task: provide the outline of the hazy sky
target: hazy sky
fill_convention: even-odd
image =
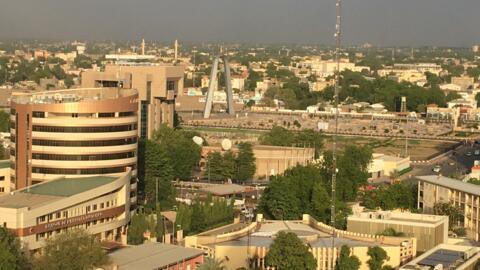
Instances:
[[[144,38],[152,40],[168,41],[177,38],[184,41],[265,42],[313,43],[332,44],[335,19],[335,0],[0,0],[0,39],[13,38],[113,40],[130,40]],[[358,44],[368,42],[378,45],[427,45],[450,46],[470,46],[475,43],[480,43],[480,0],[343,0],[343,26],[345,43]]]

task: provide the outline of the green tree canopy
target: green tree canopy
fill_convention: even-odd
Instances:
[[[10,120],[10,115],[9,113],[4,111],[0,111],[0,132],[9,132]]]
[[[293,132],[283,127],[278,126],[274,126],[270,131],[261,135],[259,139],[260,144],[267,145],[281,146],[285,146],[310,147],[315,148],[316,157],[320,156],[323,145],[324,137],[321,132],[314,131],[313,129],[304,129],[298,132]]]
[[[450,203],[445,203],[439,202],[434,205],[433,210],[435,215],[444,215],[449,217],[449,225],[450,229],[453,229],[460,225],[463,220],[463,212],[459,207],[455,206]]]
[[[145,239],[143,234],[147,231],[148,227],[146,220],[146,218],[144,214],[137,213],[132,216],[130,224],[128,228],[127,240],[128,244],[135,245],[143,244]]]
[[[381,270],[383,269],[383,265],[384,263],[388,258],[387,254],[385,250],[378,246],[373,246],[375,247],[369,247],[367,253],[367,254],[370,258],[367,262],[368,265],[370,270]]]
[[[64,233],[60,234],[53,238],[46,240],[46,244],[42,255],[39,259],[37,264],[39,269],[58,270],[70,269],[71,270],[79,270],[92,269],[103,266],[108,262],[108,258],[106,254],[102,249],[100,242],[95,238],[84,231],[80,230],[71,230]]]
[[[289,232],[279,232],[269,249],[265,261],[268,266],[273,266],[280,270],[311,270],[316,269],[317,264],[315,258],[304,243],[298,238],[296,234]]]
[[[242,142],[238,146],[238,154],[236,160],[236,174],[234,179],[239,182],[244,182],[252,179],[256,171],[256,165],[255,161],[256,159],[253,152],[252,145],[248,143]]]
[[[0,226],[0,270],[22,270],[31,269],[31,263],[30,259],[28,255],[28,251],[21,248],[20,241],[14,235],[7,231],[8,230]]]
[[[223,266],[223,261],[217,260],[210,258],[206,258],[204,263],[198,266],[197,270],[223,270],[227,269]]]
[[[351,251],[349,247],[345,245],[344,244],[341,248],[340,255],[335,266],[335,270],[358,270],[360,267],[361,263],[358,257],[351,255]]]

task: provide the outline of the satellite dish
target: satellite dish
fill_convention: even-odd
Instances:
[[[232,142],[228,139],[223,139],[221,145],[223,150],[226,151],[230,150],[232,146]]]
[[[198,136],[194,136],[193,139],[194,143],[195,143],[200,146],[202,146],[204,141],[203,138],[202,138]]]

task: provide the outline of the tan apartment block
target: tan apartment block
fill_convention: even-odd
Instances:
[[[418,181],[418,208],[422,210],[425,213],[429,214],[433,213],[435,204],[440,203],[449,203],[459,208],[463,212],[464,218],[458,225],[463,226],[466,230],[468,238],[477,241],[480,239],[480,223],[479,219],[480,213],[480,186],[464,182],[459,180],[437,175],[432,175],[428,176],[421,176],[417,177]]]
[[[440,244],[448,243],[448,216],[444,216],[420,214],[416,214],[407,212],[387,211],[376,211],[374,212],[362,212],[349,215],[347,219],[347,231],[366,234],[378,235],[390,228],[402,233],[407,237],[412,237],[417,239],[417,251],[424,252]]]
[[[115,65],[106,65],[104,71],[88,70],[82,73],[81,78],[81,83],[82,87],[116,87],[126,89],[137,89],[139,98],[138,107],[139,118],[138,121],[139,131],[139,136],[143,138],[151,138],[155,130],[159,128],[162,123],[167,123],[171,128],[174,124],[175,102],[176,95],[183,95],[183,87],[184,67],[180,66],[163,65],[129,64],[122,65],[117,64]]]

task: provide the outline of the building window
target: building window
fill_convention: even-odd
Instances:
[[[119,112],[119,116],[122,117],[126,117],[135,116],[136,114],[136,112],[129,111],[131,112]]]
[[[146,88],[146,99],[149,104],[151,100],[151,93],[152,83],[151,81],[147,81]]]
[[[5,180],[5,176],[0,176],[0,181],[4,181]]]
[[[141,114],[140,133],[140,137],[143,138],[147,138],[148,124],[148,108],[149,106],[148,102],[144,101],[142,101],[141,104]]]
[[[0,187],[0,193],[3,193],[4,192],[4,188],[2,187]]]
[[[167,91],[172,90],[176,90],[176,81],[171,80],[167,80],[167,86],[166,84]]]
[[[113,140],[105,140],[83,141],[67,141],[55,140],[33,139],[32,145],[44,146],[77,147],[88,147],[107,146],[111,146],[124,145],[133,144],[137,142],[137,137],[132,137],[130,138],[119,139]]]
[[[100,209],[103,209],[104,207],[104,203],[100,203]]]
[[[96,211],[97,209],[97,204],[94,204],[93,207],[93,211]]]
[[[86,213],[90,212],[91,208],[91,206],[87,206],[86,209]]]
[[[98,113],[98,117],[101,118],[110,118],[115,117],[115,113],[113,112],[110,112],[106,113]]]
[[[137,129],[137,124],[130,124],[128,125],[111,126],[93,127],[71,127],[65,126],[61,127],[57,126],[43,126],[33,125],[33,131],[38,132],[42,132],[65,133],[101,133],[116,132],[131,131]]]
[[[32,113],[32,117],[35,118],[45,118],[45,112],[37,111],[33,111]]]

